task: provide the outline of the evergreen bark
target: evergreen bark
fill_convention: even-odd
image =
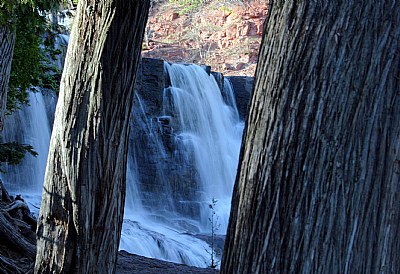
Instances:
[[[231,215],[221,269],[222,273],[397,273],[400,268],[400,84],[400,2],[396,0],[325,1],[271,1],[269,12],[264,28],[264,37],[259,56],[255,87],[245,132],[233,198]]]
[[[7,99],[8,85],[10,77],[12,60],[14,50],[15,38],[15,31],[7,25],[3,25],[5,26],[0,26],[0,134],[3,129],[4,125],[4,120],[5,116]]]
[[[147,20],[149,4],[148,0],[129,1],[121,0],[89,0],[79,2],[77,14],[72,31],[61,84],[45,177],[41,209],[38,221],[37,242],[36,273],[114,273],[122,223],[124,205],[129,125],[135,76],[139,59],[145,25]]]

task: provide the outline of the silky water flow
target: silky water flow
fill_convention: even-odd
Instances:
[[[140,138],[130,138],[127,168],[127,190],[124,220],[120,245],[120,249],[143,256],[201,267],[210,266],[210,234],[211,228],[210,215],[212,211],[209,206],[213,198],[217,201],[214,206],[215,216],[214,225],[217,233],[222,239],[226,232],[230,210],[231,197],[235,178],[244,123],[240,121],[231,85],[228,80],[224,81],[224,90],[222,94],[214,77],[207,74],[204,68],[194,65],[165,64],[165,70],[171,84],[164,89],[163,104],[158,117],[148,117],[146,103],[141,98],[139,94],[135,94],[134,110],[131,119],[140,129]],[[42,187],[51,133],[51,125],[54,113],[56,99],[51,96],[44,96],[39,92],[35,93],[29,92],[30,103],[6,118],[5,128],[3,133],[4,141],[14,141],[32,145],[39,154],[37,158],[28,155],[21,165],[14,167],[6,167],[8,173],[0,175],[12,194],[22,194],[34,213],[38,214]],[[142,166],[144,162],[151,164],[151,169],[146,171]],[[151,147],[151,151],[147,151],[143,144]]]

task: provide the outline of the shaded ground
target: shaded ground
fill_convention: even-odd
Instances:
[[[117,269],[116,273],[119,274],[184,274],[206,274],[219,273],[217,270],[209,269],[198,268],[185,265],[168,262],[155,259],[151,259],[137,255],[131,254],[125,251],[120,251],[118,256]]]

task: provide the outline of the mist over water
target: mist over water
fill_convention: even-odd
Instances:
[[[149,118],[146,104],[137,93],[134,101],[138,110],[132,117],[141,129],[140,140],[130,139],[127,167],[127,190],[124,220],[120,245],[120,249],[140,255],[207,268],[210,262],[210,247],[204,239],[210,234],[211,225],[209,219],[211,198],[218,199],[215,208],[218,219],[218,234],[225,235],[228,222],[232,191],[235,178],[244,123],[240,120],[236,107],[232,88],[229,81],[225,80],[224,94],[222,94],[215,79],[202,68],[194,65],[164,64],[169,77],[170,85],[164,89],[162,110],[157,120]],[[45,99],[41,93],[30,93],[30,106],[26,106],[7,118],[3,135],[6,141],[15,141],[32,145],[39,154],[37,159],[28,155],[21,166],[7,168],[7,174],[1,176],[10,192],[16,194],[22,194],[34,212],[38,213],[51,132],[51,113],[55,108],[55,100]],[[157,167],[149,173],[153,182],[143,182],[145,177],[140,167],[145,158]],[[188,168],[184,178],[171,179],[172,160],[176,162],[174,168]],[[143,143],[151,144],[153,151],[149,152],[141,147]],[[167,132],[168,142],[161,133]],[[171,149],[169,143],[176,145]]]

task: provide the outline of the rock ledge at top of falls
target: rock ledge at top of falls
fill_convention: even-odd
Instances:
[[[217,270],[209,268],[198,268],[181,264],[178,264],[170,262],[153,259],[148,258],[137,255],[131,254],[125,251],[120,251],[118,255],[117,269],[116,272],[118,274],[130,274],[134,273],[147,274],[204,274],[220,273]]]
[[[159,115],[158,110],[161,109],[163,98],[163,88],[170,86],[169,78],[164,69],[164,62],[162,59],[152,58],[142,58],[138,71],[136,81],[136,91],[147,105],[148,114]],[[245,120],[247,116],[248,107],[254,82],[254,77],[250,76],[228,76],[223,74],[223,73],[212,71],[215,68],[208,66],[202,66],[208,74],[212,74],[216,80],[222,93],[223,91],[223,78],[225,77],[230,80],[231,83],[234,90],[234,95],[241,120]]]

